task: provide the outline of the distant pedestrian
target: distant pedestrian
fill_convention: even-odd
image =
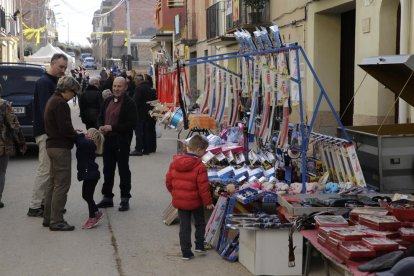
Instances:
[[[112,92],[112,88],[114,79],[114,74],[111,72],[110,72],[107,79],[104,83],[102,87],[101,86],[101,91],[103,91],[107,89],[111,90]]]
[[[10,102],[0,98],[0,208],[4,208],[4,204],[1,200],[5,184],[5,179],[7,167],[8,166],[9,156],[14,156],[16,153],[16,146],[23,155],[25,153],[27,148],[23,134],[20,128],[20,125],[16,116],[14,113]],[[3,90],[0,84],[0,97],[2,94]]]
[[[96,128],[88,128],[86,135],[80,133],[76,140],[77,151],[76,149],[77,167],[78,172],[77,177],[79,181],[83,181],[82,188],[82,198],[88,203],[89,217],[82,227],[84,229],[89,229],[94,227],[103,217],[103,213],[98,208],[93,198],[96,186],[100,177],[99,167],[97,163],[95,162],[96,154],[102,154],[103,150],[104,137]]]
[[[78,134],[74,129],[72,124],[70,108],[67,102],[80,91],[80,85],[72,76],[65,76],[59,80],[55,92],[48,101],[45,110],[45,128],[47,136],[46,147],[48,155],[50,159],[50,182],[47,188],[43,218],[43,226],[49,226],[50,230],[55,231],[72,231],[75,227],[67,223],[63,218],[63,214],[67,198],[67,194],[71,184],[71,150]]]
[[[135,156],[142,156],[144,153],[144,122],[146,118],[147,107],[146,106],[146,101],[150,92],[150,88],[148,84],[144,82],[144,76],[141,74],[137,74],[134,79],[136,88],[133,94],[133,99],[136,105],[137,111],[137,122],[134,130],[135,132],[135,150],[130,153],[130,155]],[[148,154],[148,151],[145,151],[145,154]]]
[[[105,67],[102,67],[102,70],[100,72],[100,86],[103,86],[104,82],[107,80],[108,76],[108,74]]]
[[[39,163],[33,187],[32,197],[27,215],[33,217],[43,217],[43,207],[46,190],[50,182],[50,160],[47,154],[46,147],[46,141],[47,137],[44,124],[44,115],[46,103],[56,90],[56,86],[59,78],[65,75],[68,63],[68,57],[64,54],[54,54],[51,59],[49,70],[36,82],[35,86],[33,108],[33,132],[38,149],[38,157]]]
[[[129,210],[129,200],[131,197],[131,172],[129,166],[129,151],[134,129],[136,124],[136,107],[134,101],[126,95],[127,85],[126,80],[122,77],[116,77],[113,83],[113,95],[106,99],[101,110],[98,121],[99,129],[105,136],[103,156],[103,166],[104,181],[102,189],[103,199],[97,204],[98,208],[104,208],[113,207],[113,189],[116,165],[118,165],[118,169],[120,181],[119,185],[121,194],[121,202],[118,211],[125,211]]]
[[[157,146],[156,123],[156,119],[150,116],[149,113],[153,108],[148,102],[153,101],[157,99],[157,95],[156,91],[153,87],[153,84],[152,77],[146,74],[145,73],[144,78],[145,80],[148,84],[150,88],[148,95],[146,99],[146,115],[144,125],[144,148],[145,148],[144,152],[153,153],[157,152],[156,151]]]
[[[82,122],[86,125],[86,129],[93,128],[97,128],[97,121],[102,103],[103,102],[102,98],[102,94],[99,89],[99,80],[97,77],[93,77],[89,80],[89,84],[83,93],[79,97],[79,101],[80,115]]]
[[[205,229],[206,225],[204,215],[204,205],[208,209],[214,208],[210,191],[210,187],[206,168],[203,163],[200,157],[204,155],[208,145],[208,141],[200,135],[194,135],[187,144],[187,153],[174,156],[166,176],[166,186],[172,197],[172,204],[178,211],[180,224],[179,237],[183,260],[189,260],[194,257],[191,247],[191,216],[193,216],[195,223],[195,253],[205,253],[204,240]]]

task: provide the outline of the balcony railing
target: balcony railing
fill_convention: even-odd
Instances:
[[[232,13],[226,16],[226,32],[233,32],[237,28],[245,28],[249,26],[266,25],[270,25],[270,0],[264,0],[264,8],[260,10],[254,10],[250,7],[248,7],[244,4],[244,0],[239,1],[239,5],[238,9],[234,7]],[[239,10],[237,14],[233,12]]]

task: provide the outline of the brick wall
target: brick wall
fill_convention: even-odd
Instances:
[[[154,0],[130,0],[130,12],[131,32],[131,36],[134,37],[142,35],[151,35],[155,34],[155,27],[153,22],[154,6]],[[126,30],[126,4],[125,3],[114,12],[113,19],[113,30]],[[125,33],[120,35],[113,35],[113,46],[118,47],[122,46],[127,35]]]

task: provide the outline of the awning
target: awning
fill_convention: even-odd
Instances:
[[[414,55],[392,55],[388,56],[381,56],[365,58],[359,65],[360,67],[377,80],[397,95],[401,94],[400,97],[413,107],[414,105]],[[401,93],[401,92],[404,87],[404,91]]]

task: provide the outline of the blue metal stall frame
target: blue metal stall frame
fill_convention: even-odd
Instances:
[[[244,58],[251,59],[252,56],[262,55],[281,52],[285,52],[291,50],[295,50],[297,62],[298,79],[293,78],[289,78],[298,84],[299,90],[300,120],[301,120],[300,129],[302,137],[301,153],[302,161],[302,193],[306,193],[306,154],[308,147],[310,137],[322,99],[325,98],[328,105],[337,122],[340,127],[345,139],[349,142],[351,142],[351,140],[335,109],[319,79],[305,52],[301,46],[296,44],[283,47],[270,49],[259,51],[253,51],[242,53],[235,53],[235,52],[202,57],[185,60],[184,66],[192,66],[206,63],[210,63],[223,69],[226,69],[215,63],[215,62],[225,60],[239,58]],[[299,64],[299,52],[301,53],[317,84],[320,89],[320,92],[310,124],[307,128],[307,133],[305,130],[305,126],[303,106],[303,101],[301,79]],[[248,140],[247,142],[246,156],[248,160]],[[238,74],[227,70],[236,75]]]

